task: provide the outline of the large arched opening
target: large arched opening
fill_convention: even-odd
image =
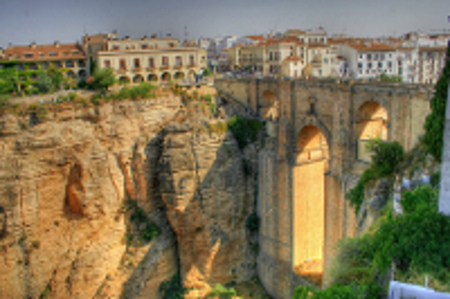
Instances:
[[[158,81],[158,78],[156,74],[149,74],[147,77],[147,81]]]
[[[276,96],[273,92],[269,91],[265,91],[263,94],[261,103],[260,108],[260,116],[264,118],[264,119],[277,120],[278,118],[278,101]]]
[[[167,82],[171,80],[171,74],[167,72],[164,72],[161,76],[161,81],[163,82]]]
[[[363,104],[358,110],[357,117],[356,130],[358,141],[357,156],[359,160],[371,162],[370,153],[366,150],[366,146],[369,141],[375,139],[380,139],[384,141],[388,141],[388,129],[387,125],[388,121],[388,115],[386,109],[378,103],[374,101],[368,101]]]
[[[130,78],[126,76],[120,76],[118,80],[120,84],[126,84],[130,83]]]
[[[185,79],[185,73],[180,71],[176,72],[174,75],[174,79]]]
[[[142,75],[138,74],[134,76],[133,79],[133,83],[139,83],[144,82],[144,79]]]
[[[308,125],[301,130],[297,138],[297,145],[296,163],[294,169],[294,201],[293,205],[294,209],[293,248],[293,269],[296,274],[308,277],[320,283],[324,270],[325,215],[325,206],[326,184],[325,174],[328,170],[330,155],[328,143],[324,134],[316,126]]]

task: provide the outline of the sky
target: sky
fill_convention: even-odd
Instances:
[[[356,36],[397,36],[410,31],[420,30],[430,34],[438,30],[450,30],[450,25],[447,21],[447,17],[450,13],[450,0],[34,0],[0,0],[0,47],[7,48],[9,43],[16,45],[29,44],[33,42],[40,44],[52,43],[58,41],[65,43],[81,40],[82,35],[111,32],[117,29],[119,37],[128,35],[134,38],[156,34],[164,36],[169,33],[183,40],[187,31],[188,39],[203,37],[220,37],[230,35],[245,35],[265,33],[269,31],[282,32],[289,28],[312,29],[322,26],[329,34],[344,33]]]

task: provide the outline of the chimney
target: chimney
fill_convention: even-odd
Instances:
[[[55,47],[59,48],[60,44],[59,41],[55,41],[54,44]]]
[[[151,34],[151,39],[156,39],[157,38],[157,34],[153,34],[152,36]]]
[[[130,40],[130,36],[128,35],[127,35],[122,39],[125,40]]]
[[[35,49],[36,48],[36,44],[37,43],[33,42],[30,44],[30,48]]]
[[[147,40],[147,35],[144,35],[141,40]]]

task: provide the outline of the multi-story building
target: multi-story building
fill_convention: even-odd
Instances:
[[[446,53],[446,47],[420,47],[418,50],[418,72],[419,82],[427,84],[436,84],[440,76],[445,65]]]
[[[202,72],[207,66],[207,54],[205,50],[193,47],[180,47],[177,39],[171,37],[167,38],[159,39],[155,37],[134,40],[127,37],[123,39],[114,39],[106,41],[106,50],[97,52],[97,64],[100,69],[107,68],[113,68],[119,81],[123,83],[131,82],[136,83],[146,81],[152,81],[160,83],[178,79],[185,79],[194,80],[194,75]]]
[[[45,69],[52,65],[59,69],[63,70],[66,75],[79,81],[87,78],[88,74],[87,62],[87,58],[84,52],[82,45],[78,43],[70,44],[61,44],[57,41],[52,45],[38,45],[34,43],[29,45],[17,46],[10,46],[3,51],[3,65],[17,68],[21,80],[36,80],[38,75],[39,69]]]
[[[358,79],[373,79],[384,73],[389,76],[398,75],[397,65],[397,53],[395,47],[385,44],[365,41],[355,40],[350,40],[352,41],[336,45],[338,50],[338,55],[345,58],[347,60],[351,77]]]
[[[249,45],[237,45],[228,49],[228,54],[230,65],[235,65],[266,75],[273,75],[294,77],[295,78],[303,76],[324,77],[339,77],[339,63],[337,59],[337,51],[335,47],[327,44],[326,34],[322,32],[305,32],[298,30],[289,30],[282,38],[264,38],[261,36],[251,36],[245,37],[253,43]]]

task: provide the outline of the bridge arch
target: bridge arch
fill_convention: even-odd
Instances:
[[[325,226],[326,178],[325,176],[328,171],[329,166],[330,154],[329,144],[325,134],[316,126],[312,125],[307,125],[302,128],[297,137],[296,142],[296,152],[295,165],[293,171],[294,178],[293,203],[293,269],[296,274],[312,278],[320,283],[324,269]]]
[[[279,110],[279,102],[276,95],[273,92],[269,91],[265,91],[262,96],[262,98],[260,106],[260,116],[264,118],[264,119],[277,120],[279,115],[278,116]]]
[[[356,133],[358,143],[357,156],[359,160],[370,161],[370,153],[367,153],[366,148],[366,144],[371,140],[379,138],[384,141],[388,141],[388,114],[386,109],[378,102],[372,100],[364,103],[360,106],[357,112]]]

